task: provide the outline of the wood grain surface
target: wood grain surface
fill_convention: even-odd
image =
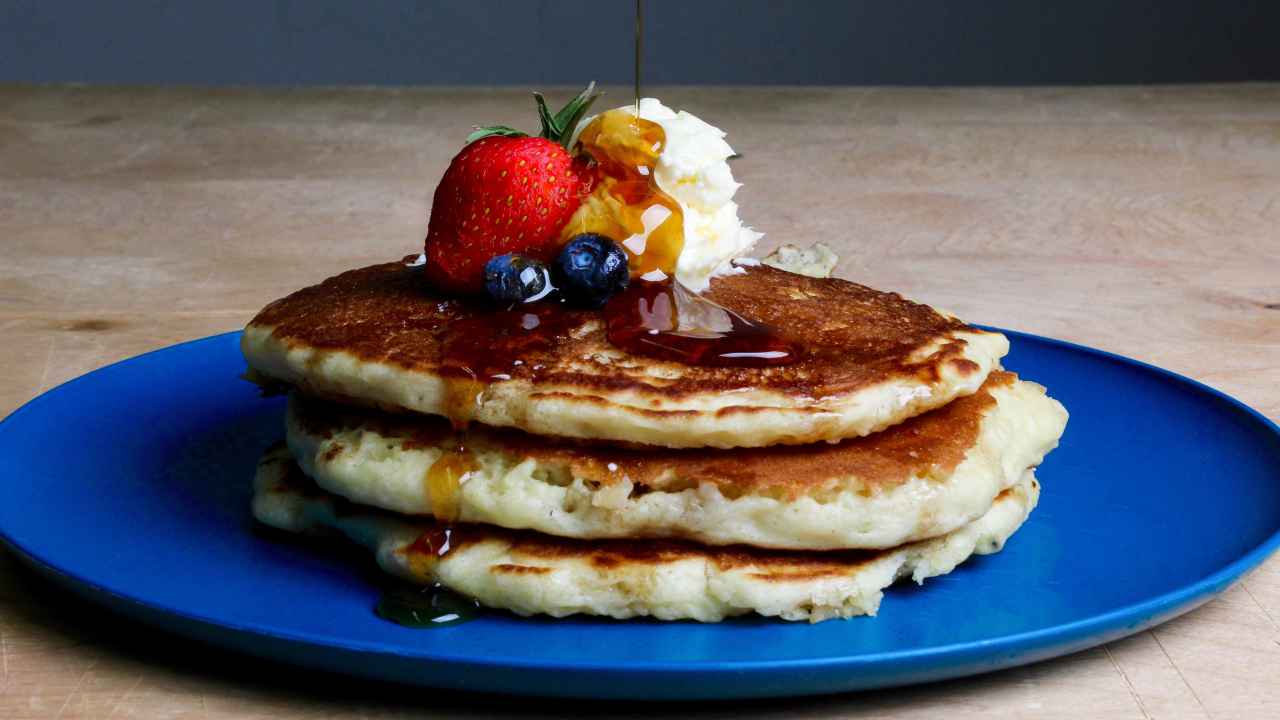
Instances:
[[[1275,418],[1280,416],[1280,85],[1142,88],[968,89],[668,89],[659,95],[721,126],[744,157],[735,162],[742,216],[767,234],[764,245],[826,241],[842,253],[839,275],[915,296],[978,321],[1069,339],[1153,362],[1217,386]],[[266,301],[342,270],[412,252],[423,235],[433,185],[472,124],[533,125],[530,97],[517,90],[210,90],[8,86],[0,95],[0,416],[57,383],[116,360],[171,343],[240,327]],[[64,594],[0,553],[0,718],[367,718],[585,715],[828,718],[1280,718],[1280,558],[1276,557],[1204,608],[1139,636],[1058,660],[992,675],[908,689],[821,698],[654,707],[518,700],[401,688],[302,671],[218,651],[124,621]]]

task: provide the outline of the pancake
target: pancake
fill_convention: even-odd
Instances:
[[[710,449],[620,448],[538,438],[516,431],[473,427],[463,439],[472,470],[447,486],[428,477],[429,470],[459,443],[446,420],[355,409],[292,395],[286,420],[288,445],[301,468],[323,488],[355,502],[387,510],[578,538],[673,537],[720,545],[740,543],[761,547],[799,549],[886,548],[947,533],[981,516],[1000,492],[1014,484],[1056,445],[1066,423],[1067,412],[1038,385],[1018,380],[1011,372],[993,372],[977,393],[870,436],[832,444],[727,450]]]
[[[791,620],[812,621],[877,613],[884,589],[899,578],[910,577],[917,582],[950,572],[972,554],[996,553],[1023,522],[1038,500],[1039,487],[1029,470],[1018,484],[1002,492],[988,511],[972,523],[939,538],[879,551],[800,552],[764,550],[740,546],[714,548],[685,542],[653,540],[573,540],[482,525],[445,526],[428,519],[406,518],[348,503],[318,490],[294,464],[285,448],[269,450],[257,469],[253,507],[255,518],[268,525],[292,532],[336,531],[374,551],[379,565],[389,573],[422,585],[437,583],[490,607],[510,610],[520,615],[546,614],[559,617],[582,613],[620,618],[651,616],[665,620],[689,619],[710,622],[751,612]]]
[[[751,320],[776,328],[800,349],[798,362],[772,367],[711,367],[678,363],[624,352],[607,341],[600,312],[567,309],[556,303],[536,303],[514,311],[497,311],[488,303],[436,294],[419,268],[397,261],[349,271],[267,305],[245,328],[241,348],[253,372],[271,381],[293,385],[307,393],[351,403],[449,417],[455,422],[514,428],[538,435],[616,441],[671,447],[752,447],[832,441],[869,434],[976,391],[1009,347],[1005,336],[979,330],[922,304],[843,280],[808,277],[757,264],[714,280],[704,297]]]

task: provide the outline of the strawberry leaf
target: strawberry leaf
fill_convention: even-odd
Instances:
[[[568,143],[576,127],[589,108],[602,94],[595,92],[595,82],[593,81],[580,93],[568,103],[552,118],[554,126],[558,127],[560,131],[553,139],[568,147]]]
[[[551,139],[555,139],[559,138],[563,131],[563,127],[556,123],[556,118],[552,116],[546,104],[544,96],[538,92],[533,92],[541,124],[541,130],[540,137]]]
[[[488,127],[478,127],[470,134],[467,137],[464,144],[469,144],[483,138],[492,136],[523,137],[527,135],[526,133],[506,126],[492,126]]]
[[[591,82],[588,86],[555,114],[550,112],[544,96],[538,92],[533,93],[541,125],[540,136],[563,145],[567,149],[574,130],[593,102],[603,94],[595,91],[595,83]],[[526,137],[526,133],[507,126],[493,126],[489,127],[477,127],[466,139],[466,144],[491,136]]]

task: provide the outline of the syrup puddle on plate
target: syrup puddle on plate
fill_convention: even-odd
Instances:
[[[425,587],[397,584],[385,589],[375,609],[378,616],[391,622],[407,627],[420,629],[450,627],[473,620],[484,613],[484,608],[477,602],[437,584]]]

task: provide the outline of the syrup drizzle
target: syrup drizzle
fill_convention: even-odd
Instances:
[[[610,301],[605,310],[608,341],[627,352],[693,365],[760,367],[789,364],[799,358],[797,347],[763,324],[756,323],[686,290],[672,280],[684,242],[683,212],[679,203],[659,187],[656,178],[657,161],[667,142],[662,126],[639,116],[642,5],[636,0],[636,104],[634,114],[624,109],[608,111],[595,118],[580,134],[577,146],[593,159],[596,179],[593,189],[561,234],[566,239],[582,232],[598,233],[619,241],[628,253],[633,286]]]
[[[445,413],[457,432],[462,433],[474,419],[488,384],[511,379],[512,375],[531,355],[553,351],[583,320],[582,315],[564,311],[558,302],[545,302],[504,310],[477,303],[473,310],[449,324],[442,339],[442,358],[439,371],[446,383]]]
[[[684,245],[683,212],[678,202],[658,186],[655,176],[658,158],[666,144],[665,132],[659,124],[642,118],[626,109],[615,109],[598,115],[579,135],[578,146],[592,158],[596,175],[594,188],[562,231],[564,241],[583,232],[603,234],[619,242],[628,253],[632,278],[658,271],[669,276],[674,274],[677,260]]]
[[[429,467],[421,481],[433,515],[442,522],[452,522],[458,519],[461,502],[461,489],[470,474],[477,469],[476,462],[466,446],[466,430],[474,420],[488,384],[511,379],[513,370],[532,354],[552,350],[582,320],[551,303],[504,310],[478,305],[471,313],[449,325],[442,341],[442,360],[440,368],[445,394],[443,412],[454,427],[453,443]]]
[[[669,280],[662,282],[636,282],[627,290],[611,299],[604,309],[608,340],[614,345],[631,353],[692,365],[763,367],[789,364],[799,359],[799,348],[767,325],[749,320],[734,312],[685,289],[677,283]]]

